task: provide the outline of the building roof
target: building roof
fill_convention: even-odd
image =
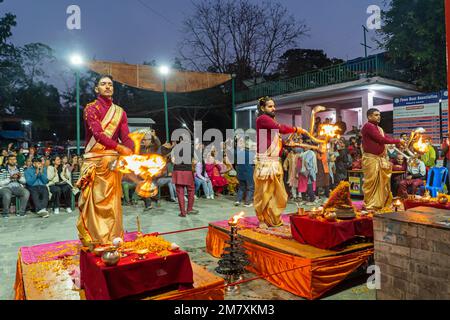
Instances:
[[[303,103],[307,104],[309,100],[327,98],[338,95],[346,94],[359,91],[368,90],[378,91],[388,96],[396,97],[401,96],[414,95],[420,93],[415,86],[410,84],[377,76],[377,77],[366,78],[320,87],[302,91],[294,92],[273,97],[277,104],[299,103]],[[243,109],[252,108],[257,105],[257,99],[237,105],[236,110]]]

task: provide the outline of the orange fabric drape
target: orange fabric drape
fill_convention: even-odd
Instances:
[[[317,299],[346,278],[351,273],[364,263],[373,253],[373,248],[368,248],[351,253],[320,258],[306,258],[284,253],[270,249],[253,242],[245,241],[243,245],[249,257],[251,264],[248,270],[262,276],[268,281],[282,289],[302,297],[309,299]],[[225,245],[225,241],[229,238],[228,234],[210,225],[206,239],[206,244],[207,252],[216,257],[220,257],[223,251]]]
[[[224,280],[211,274],[202,267],[192,262],[192,266],[194,273],[194,288],[189,290],[181,291],[173,291],[166,293],[161,294],[150,298],[150,300],[224,300],[225,293],[224,284]]]
[[[14,287],[14,293],[15,291],[14,299],[17,300],[26,300],[25,290],[23,280],[22,266],[21,263],[22,263],[20,250],[19,250],[17,263],[16,266],[16,275]]]
[[[90,61],[89,68],[93,71],[100,74],[107,74],[112,76],[114,80],[132,87],[154,91],[161,92],[163,91],[162,77],[156,67],[144,65],[136,65],[105,61]],[[167,92],[176,92],[180,93],[196,91],[214,87],[231,80],[231,75],[227,74],[201,72],[179,71],[173,71],[167,76],[166,87]]]

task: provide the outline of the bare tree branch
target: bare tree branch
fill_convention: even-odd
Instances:
[[[191,2],[194,7],[194,13],[183,22],[183,30],[184,38],[179,45],[179,53],[184,62],[199,71],[212,71],[226,73],[236,73],[238,78],[243,79],[262,76],[273,68],[284,51],[296,46],[301,38],[306,35],[309,31],[303,21],[297,21],[293,15],[289,15],[288,10],[280,4],[267,2],[254,4],[247,0],[195,0]]]

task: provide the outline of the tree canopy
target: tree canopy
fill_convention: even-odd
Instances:
[[[409,0],[391,0],[389,8],[382,12],[383,27],[379,32],[380,38],[379,43],[380,47],[386,50],[396,73],[401,75],[407,81],[415,84],[424,91],[435,91],[446,87],[446,60],[445,17],[444,0],[413,1]]]

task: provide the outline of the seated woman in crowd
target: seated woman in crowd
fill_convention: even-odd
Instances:
[[[203,189],[203,191],[207,199],[214,199],[214,195],[213,186],[211,180],[208,175],[206,171],[206,167],[204,162],[199,162],[201,161],[194,160],[195,170],[195,192],[197,192],[201,185]]]
[[[232,196],[236,195],[236,191],[238,186],[239,186],[239,181],[237,178],[237,173],[233,166],[226,155],[224,155],[224,162],[222,166],[223,167],[222,176],[226,179],[227,183],[227,188],[229,195],[233,195]]]
[[[80,158],[76,155],[73,155],[70,161],[69,168],[70,172],[72,173],[76,172],[80,172],[79,159]]]
[[[51,164],[47,168],[48,186],[51,194],[51,198],[53,201],[53,208],[54,214],[60,214],[59,210],[61,206],[65,206],[67,213],[71,213],[71,196],[73,187],[71,181],[71,176],[68,167],[63,167],[61,159],[58,155],[51,160]]]
[[[358,170],[362,169],[362,160],[361,153],[357,151],[357,153],[356,151],[352,157],[353,158],[352,165],[352,170]]]
[[[215,192],[216,196],[218,196],[223,192],[223,188],[228,184],[227,180],[221,175],[221,170],[223,173],[224,169],[224,166],[220,162],[215,159],[213,154],[212,154],[206,159],[205,164],[205,170],[209,177],[210,177],[214,192]]]

